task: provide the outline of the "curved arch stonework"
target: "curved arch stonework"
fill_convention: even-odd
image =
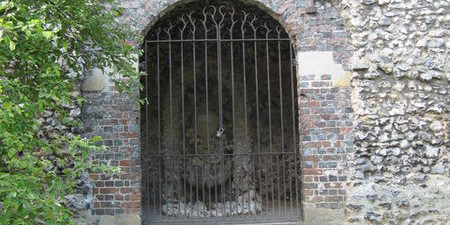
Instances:
[[[448,161],[449,112],[448,83],[450,79],[446,57],[448,44],[448,2],[444,0],[429,1],[373,0],[244,0],[261,8],[281,23],[294,42],[296,49],[301,143],[303,178],[302,187],[305,224],[422,224],[427,223],[444,224],[448,222],[450,200],[447,189],[450,185]],[[87,136],[100,135],[105,137],[105,144],[112,146],[112,152],[98,157],[118,165],[127,171],[126,175],[111,178],[100,174],[92,174],[93,191],[88,220],[105,224],[140,224],[140,155],[138,111],[137,103],[117,94],[106,80],[100,89],[82,91],[88,101],[82,112]],[[181,6],[191,0],[131,0],[120,2],[125,9],[122,20],[144,35],[155,21],[174,7]],[[103,110],[110,111],[105,117],[97,115]],[[102,76],[94,73],[87,77]]]
[[[328,1],[301,0],[297,1],[287,0],[274,1],[253,0],[243,0],[245,2],[260,8],[266,12],[282,24],[294,42],[298,51],[333,51],[335,60],[340,64],[346,64],[348,59],[351,55],[352,49],[348,42],[349,34],[345,29],[343,21],[335,7]],[[147,0],[141,1],[123,1],[121,6],[126,9],[123,17],[123,21],[131,25],[134,30],[140,32],[144,35],[149,28],[161,17],[170,12],[171,9],[193,1],[194,0],[167,0],[161,1]]]

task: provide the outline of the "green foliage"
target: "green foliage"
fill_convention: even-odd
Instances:
[[[122,78],[117,83],[118,89],[134,92],[139,75],[133,65],[136,59],[134,47],[126,43],[136,36],[115,20],[123,11],[114,0],[0,0],[0,224],[73,224],[72,211],[63,205],[64,196],[73,192],[74,180],[89,169],[94,170],[111,170],[103,165],[94,166],[89,156],[90,152],[103,150],[103,146],[95,146],[94,142],[101,141],[99,137],[89,140],[76,136],[66,135],[50,138],[39,139],[37,134],[41,127],[38,120],[45,111],[55,112],[61,121],[65,120],[68,110],[64,106],[71,103],[79,104],[83,101],[80,97],[72,98],[71,93],[75,87],[76,80],[86,69],[96,67],[101,69],[112,68],[115,74],[121,74]]]

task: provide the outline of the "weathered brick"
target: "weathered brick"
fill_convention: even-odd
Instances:
[[[304,168],[303,170],[303,174],[306,175],[320,175],[322,174],[322,170],[320,169],[314,169]]]
[[[106,201],[113,200],[114,199],[114,195],[109,195],[111,194],[107,195],[104,195],[105,198],[103,199]]]
[[[104,128],[104,132],[109,133],[113,132],[113,128],[108,126],[105,126]],[[104,138],[104,135],[103,136]]]
[[[325,201],[332,202],[338,202],[343,201],[343,197],[341,196],[326,196],[325,199]]]
[[[304,189],[316,189],[318,188],[318,184],[316,183],[304,183],[303,186]]]
[[[328,179],[330,182],[333,181],[337,181],[337,176],[331,175],[329,175]]]
[[[103,140],[103,144],[107,146],[113,146],[113,141],[111,140]]]
[[[119,193],[120,191],[120,189],[119,188],[109,187],[102,187],[104,188],[99,188],[99,192],[103,194],[115,193]]]
[[[121,208],[119,209],[114,209],[114,214],[116,215],[120,215],[125,213],[125,209]]]
[[[315,197],[311,197],[313,198],[309,201],[314,202],[323,202],[324,200],[325,199],[321,196],[313,196]]]
[[[121,160],[120,162],[120,166],[134,166],[136,165],[136,161],[134,160]]]
[[[105,209],[96,208],[98,209],[93,209],[92,212],[93,215],[105,215]]]
[[[96,187],[104,187],[105,185],[104,181],[96,181],[95,184]]]
[[[116,208],[120,206],[120,203],[118,202],[101,202],[100,207],[103,208]]]
[[[104,209],[105,216],[106,215],[114,215],[114,209],[106,208],[108,209]]]
[[[124,186],[124,182],[120,180],[116,181],[114,181],[114,186],[116,187],[120,187]]]

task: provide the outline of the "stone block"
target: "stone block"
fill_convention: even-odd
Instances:
[[[315,206],[305,205],[304,210],[304,224],[313,225],[341,225],[344,217],[344,210],[342,209],[315,208],[317,207],[313,207]]]
[[[349,76],[345,71],[342,66],[335,61],[332,51],[310,51],[306,52],[297,52],[298,74],[301,78],[302,77],[313,74],[317,76],[326,75],[327,80],[331,80],[330,84],[326,84],[323,82],[317,82],[313,83],[312,87],[318,88],[329,87],[334,87],[339,82],[341,87],[350,83],[348,82],[344,82],[339,80],[348,80]]]
[[[105,215],[94,217],[96,216],[91,216],[90,220],[87,222],[94,222],[88,224],[108,225],[139,225],[141,224],[141,220],[140,215],[136,214],[122,214],[120,215]]]
[[[109,82],[109,77],[105,74],[99,69],[96,68],[92,70],[92,74],[85,79],[81,86],[81,90],[84,92],[99,92],[103,91],[108,84]]]

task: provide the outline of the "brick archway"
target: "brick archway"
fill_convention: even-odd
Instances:
[[[349,42],[349,34],[344,28],[344,23],[335,8],[328,2],[296,1],[267,2],[263,1],[252,1],[251,3],[262,9],[282,24],[291,38],[295,41],[295,53],[299,65],[297,73],[300,106],[301,140],[300,145],[303,156],[303,202],[305,209],[326,208],[341,208],[346,197],[345,190],[348,179],[342,171],[346,169],[345,162],[353,150],[352,139],[350,135],[352,124],[350,119],[351,115],[348,61],[352,52]],[[130,150],[118,160],[120,166],[130,173],[121,177],[111,178],[101,175],[92,175],[92,177],[105,185],[95,187],[92,212],[97,215],[129,213],[139,213],[141,205],[137,198],[141,196],[140,183],[140,165],[139,156],[141,151],[139,141],[133,136],[140,133],[137,123],[131,119],[137,114],[137,105],[124,98],[119,98],[117,108],[111,108],[112,111],[120,111],[126,115],[130,123],[120,131],[114,130],[114,122],[104,118],[92,119],[92,123],[97,123],[102,130],[91,131],[92,134],[106,134],[106,143],[125,150],[125,146]],[[139,2],[125,2],[121,4],[126,9],[122,20],[130,22],[136,30],[140,30],[144,33],[155,23],[160,16],[169,12],[174,7],[185,4],[190,1],[173,1],[169,2],[148,0]],[[93,100],[91,106],[98,107],[95,98],[101,97],[91,93],[87,97]],[[111,182],[124,181],[123,187],[106,186],[106,181],[110,186]],[[104,89],[102,95],[114,96],[115,94],[109,90]],[[125,197],[116,199],[110,197],[117,192]],[[120,132],[127,133],[128,136],[117,136]]]

